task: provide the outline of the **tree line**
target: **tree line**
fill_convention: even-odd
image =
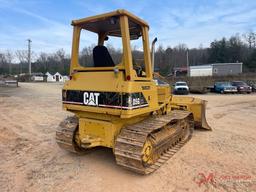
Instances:
[[[155,65],[162,75],[167,75],[173,72],[174,68],[187,66],[187,53],[190,66],[212,63],[239,62],[244,62],[244,72],[256,72],[256,33],[252,32],[247,33],[242,35],[237,34],[232,36],[228,39],[224,37],[218,40],[211,41],[210,47],[205,48],[201,46],[197,48],[188,49],[187,44],[180,44],[174,47],[168,46],[165,48],[161,45],[159,45],[155,53]],[[66,75],[69,73],[70,57],[62,48],[53,53],[47,53],[43,52],[39,54],[32,53],[33,62],[32,63],[32,72],[40,72],[45,73],[48,71],[51,73],[59,72]],[[14,52],[8,51],[0,52],[0,74],[13,74],[28,73],[28,55],[26,50],[18,50]],[[84,65],[88,63],[92,64],[92,52],[94,45],[92,45],[83,48],[80,52],[80,64]],[[115,49],[112,45],[107,45],[109,51],[115,63],[118,62],[122,59],[122,53],[121,49]],[[133,57],[139,60],[143,60],[143,55],[141,51],[133,48]]]

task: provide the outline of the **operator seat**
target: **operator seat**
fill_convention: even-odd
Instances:
[[[109,54],[108,50],[105,46],[101,45],[97,45],[99,46],[94,47],[93,51],[93,55],[94,67],[114,67],[115,65],[110,54]]]

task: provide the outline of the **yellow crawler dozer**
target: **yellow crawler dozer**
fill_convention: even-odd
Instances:
[[[77,153],[81,153],[95,147],[100,146],[112,148],[117,164],[123,167],[141,174],[149,174],[157,169],[172,156],[191,138],[194,127],[197,127],[211,130],[205,119],[205,108],[206,102],[202,100],[190,97],[179,97],[171,95],[170,85],[154,77],[154,46],[156,39],[153,41],[151,49],[148,36],[149,26],[145,21],[124,10],[118,10],[112,12],[77,20],[72,20],[73,30],[73,39],[70,72],[71,79],[65,83],[62,93],[63,108],[68,111],[74,113],[74,116],[66,118],[59,126],[56,132],[56,141],[61,148]],[[79,53],[80,34],[84,31],[94,32],[97,36],[97,44],[93,49],[93,58],[92,63],[82,65]],[[121,59],[120,62],[114,62],[105,44],[106,41],[111,38],[120,39],[122,47]],[[131,43],[135,40],[141,40],[142,44],[140,51],[142,58],[139,63],[139,67],[134,58]]]

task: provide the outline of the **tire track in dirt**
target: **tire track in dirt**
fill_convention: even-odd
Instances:
[[[0,88],[0,187],[1,191],[38,191],[42,192],[55,191],[85,191],[89,192],[106,191],[142,192],[147,191],[163,192],[176,191],[247,191],[253,191],[252,182],[238,182],[234,180],[228,181],[221,179],[222,175],[232,176],[247,175],[251,176],[252,180],[256,181],[256,169],[255,165],[256,157],[255,149],[256,143],[256,116],[255,112],[256,100],[256,95],[200,95],[201,98],[208,100],[207,118],[214,131],[210,132],[195,131],[190,142],[183,147],[179,152],[160,169],[151,175],[144,177],[122,169],[116,165],[111,149],[102,149],[96,150],[84,156],[79,156],[68,153],[58,148],[54,139],[56,126],[68,113],[62,111],[61,104],[61,85],[51,84],[44,84],[22,83],[20,88],[10,90],[3,98]],[[198,181],[200,172],[207,176],[212,172],[217,184],[205,183],[200,186],[194,181]]]

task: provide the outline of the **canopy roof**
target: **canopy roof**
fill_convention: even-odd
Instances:
[[[77,26],[81,26],[82,28],[92,32],[99,33],[107,33],[107,35],[121,37],[121,31],[119,21],[119,16],[124,15],[128,16],[129,28],[131,39],[136,39],[141,36],[141,26],[144,26],[149,27],[147,23],[143,20],[125,10],[117,10],[112,12],[98,15],[81,19],[72,21],[72,25]]]

